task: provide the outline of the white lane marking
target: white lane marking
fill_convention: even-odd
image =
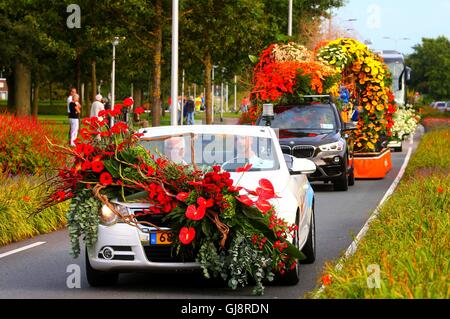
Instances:
[[[369,224],[378,217],[381,208],[385,202],[393,193],[398,185],[404,174],[412,153],[412,147],[410,146],[402,166],[396,178],[379,203],[375,210],[365,224],[354,240],[347,249],[344,255],[335,267],[336,270],[342,270],[344,260],[349,257],[355,253],[359,242],[365,235],[369,228]],[[323,284],[314,296],[315,300],[322,293],[325,288]]]
[[[35,247],[47,243],[45,242],[37,242],[32,244],[31,244],[17,249],[6,252],[7,253],[0,254],[0,259],[13,254],[26,250],[30,249]]]

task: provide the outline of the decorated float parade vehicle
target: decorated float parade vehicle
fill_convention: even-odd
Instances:
[[[151,128],[140,130],[143,135],[140,139],[140,144],[157,158],[167,158],[181,165],[194,164],[201,171],[213,166],[220,167],[220,172],[228,172],[230,180],[237,187],[243,187],[242,193],[247,193],[244,189],[258,189],[260,180],[266,180],[272,183],[276,197],[270,200],[279,218],[298,227],[291,242],[306,255],[308,262],[313,262],[315,257],[314,206],[314,194],[305,174],[315,173],[315,165],[311,161],[296,158],[286,163],[275,134],[271,128],[239,126],[212,126],[184,126]],[[176,233],[172,233],[170,220],[159,212],[143,214],[146,210],[152,209],[153,204],[144,202],[122,202],[116,199],[113,204],[119,213],[137,223],[138,227],[132,227],[111,211],[107,205],[103,205],[100,211],[101,224],[98,231],[98,240],[88,251],[86,258],[88,282],[93,285],[116,282],[119,272],[140,271],[176,271],[194,269],[200,269],[201,265],[196,260],[196,251],[194,247],[183,254],[177,254],[173,242]],[[298,282],[298,265],[294,270],[283,276],[284,281]],[[198,205],[188,206],[193,216],[204,214]],[[248,169],[245,173],[239,169],[246,165]]]
[[[382,57],[370,51],[366,45],[348,37],[336,40],[320,43],[313,52],[293,42],[270,45],[259,57],[254,59],[257,63],[254,69],[253,88],[251,94],[253,105],[241,118],[241,123],[255,123],[262,112],[263,104],[272,103],[275,108],[289,105],[296,104],[301,97],[307,95],[319,95],[328,94],[334,97],[344,123],[352,121],[357,127],[350,136],[354,141],[354,178],[383,178],[392,167],[390,151],[387,145],[390,140],[396,139],[392,130],[394,123],[393,117],[397,107],[394,96],[391,90],[392,79],[388,66],[384,63]],[[292,118],[285,121],[291,122],[296,120]],[[285,125],[296,126],[294,122]]]
[[[75,148],[50,144],[53,151],[68,155],[68,166],[59,169],[59,174],[46,181],[48,195],[38,211],[66,200],[71,200],[68,216],[68,228],[71,238],[73,256],[78,257],[84,248],[79,241],[81,237],[86,245],[86,270],[88,282],[93,286],[111,285],[117,282],[119,273],[138,271],[162,271],[167,272],[201,270],[206,278],[215,277],[225,280],[232,289],[247,285],[249,281],[256,283],[253,290],[254,294],[263,294],[265,282],[275,279],[282,284],[296,284],[299,279],[299,262],[312,263],[315,259],[314,193],[305,174],[313,174],[316,168],[313,162],[283,154],[274,131],[268,127],[246,126],[188,126],[147,128],[134,133],[125,123],[119,122],[109,129],[107,118],[85,118]],[[116,105],[113,110],[101,111],[100,117],[120,115],[120,105]]]

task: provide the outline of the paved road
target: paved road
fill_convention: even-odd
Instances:
[[[69,247],[68,235],[66,231],[59,231],[54,233],[19,242],[0,248],[0,298],[146,298],[252,298],[250,288],[233,291],[220,284],[207,281],[194,274],[159,275],[143,274],[121,274],[118,285],[112,288],[91,288],[86,281],[84,271],[84,257],[74,260],[68,255]],[[352,242],[352,236],[358,233],[397,175],[406,155],[407,146],[402,153],[392,153],[393,169],[383,180],[360,180],[347,192],[333,192],[331,186],[323,184],[313,185],[316,192],[317,259],[315,264],[302,266],[301,281],[297,286],[289,287],[267,286],[264,298],[299,298],[315,287],[318,275],[325,261],[338,258]],[[69,264],[78,264],[81,269],[81,288],[68,289],[65,281],[69,275],[66,271]],[[7,252],[40,241],[46,243],[24,251],[2,257]]]

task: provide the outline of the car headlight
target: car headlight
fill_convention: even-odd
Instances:
[[[337,141],[339,142],[336,142],[319,146],[319,148],[320,150],[325,152],[330,151],[342,151],[344,148],[344,143],[341,141]]]
[[[100,210],[100,218],[103,225],[109,226],[121,221],[120,217],[113,212],[107,205],[103,205]],[[113,204],[114,208],[118,212],[123,216],[129,216],[129,212],[127,208],[127,207],[117,204]]]

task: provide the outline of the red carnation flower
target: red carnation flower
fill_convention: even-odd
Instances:
[[[81,170],[84,171],[91,169],[91,164],[90,162],[86,160],[87,161],[84,161],[81,167]]]
[[[195,228],[191,227],[182,227],[179,234],[179,240],[180,240],[182,244],[187,245],[191,243],[194,240],[196,232],[195,233]]]
[[[91,164],[92,171],[96,173],[100,173],[102,170],[103,172],[104,166],[103,162],[96,160],[97,161],[92,161]]]
[[[134,113],[139,115],[145,112],[144,108],[140,107],[139,107],[135,109]]]
[[[111,184],[113,182],[112,177],[108,172],[104,172],[100,175],[100,179],[99,179],[101,184],[107,186]]]

